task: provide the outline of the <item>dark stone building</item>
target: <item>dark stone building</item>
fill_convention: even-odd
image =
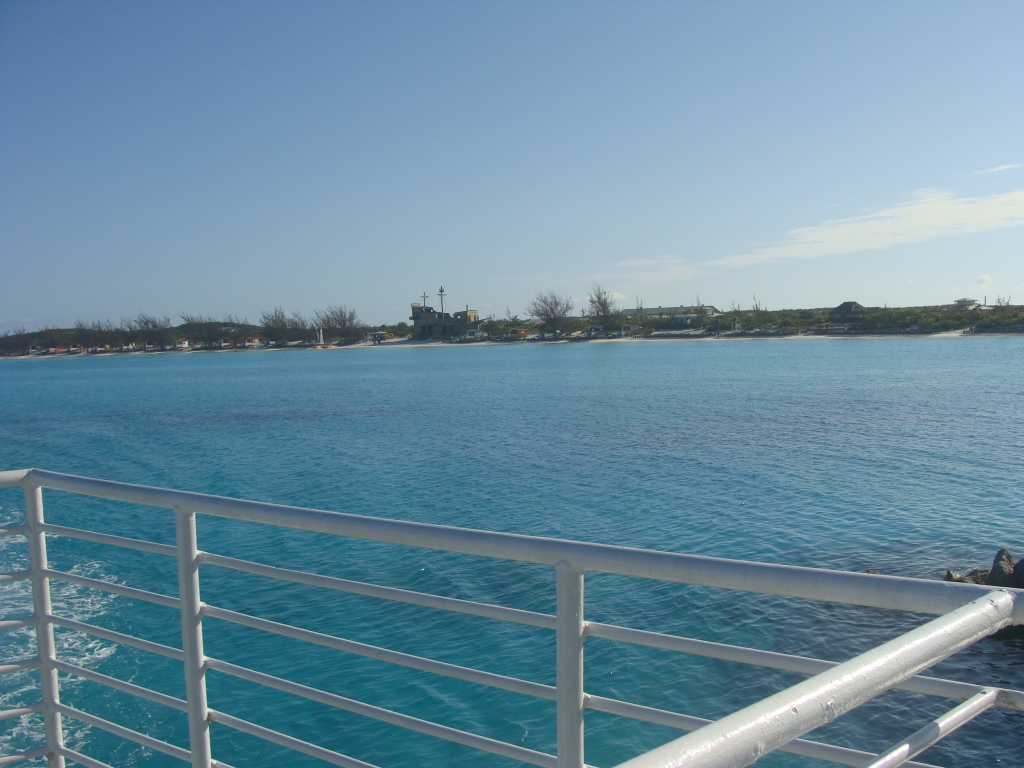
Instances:
[[[418,303],[411,303],[412,313],[410,318],[413,322],[413,338],[424,339],[435,337],[442,338],[465,335],[467,331],[479,329],[480,325],[478,311],[469,309],[453,313],[441,313],[428,306],[422,306]]]

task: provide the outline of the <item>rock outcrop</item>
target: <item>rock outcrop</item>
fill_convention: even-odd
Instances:
[[[953,570],[947,570],[944,581],[1024,589],[1024,558],[1014,564],[1013,554],[1007,548],[1002,548],[997,552],[990,570],[974,569],[965,575]]]
[[[987,583],[990,572],[989,570],[975,569],[964,575],[952,570],[947,570],[946,574],[944,578],[945,581],[962,583],[979,584],[983,585]]]
[[[990,586],[1009,587],[1013,588],[1018,586],[1014,571],[1015,567],[1012,553],[1008,550],[1004,548],[998,551],[993,561],[992,567],[986,582]]]

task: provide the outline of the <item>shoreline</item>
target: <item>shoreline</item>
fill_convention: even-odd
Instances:
[[[9,360],[132,357],[162,355],[308,351],[330,351],[387,348],[488,347],[522,345],[558,345],[588,343],[624,343],[705,342],[829,340],[890,339],[920,338],[925,339],[943,339],[977,337],[996,338],[1019,338],[1022,334],[1002,333],[970,334],[960,330],[925,334],[808,334],[804,333],[784,334],[754,334],[732,333],[720,335],[704,334],[585,339],[581,338],[505,340],[487,340],[468,342],[454,342],[446,340],[426,340],[398,339],[375,343],[360,343],[342,346],[306,347],[262,347],[253,349],[237,348],[219,349],[159,350],[122,352],[110,351],[95,353],[40,353],[29,355],[2,355],[0,360]]]

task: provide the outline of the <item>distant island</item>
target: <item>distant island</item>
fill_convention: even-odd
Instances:
[[[925,335],[954,332],[965,334],[1024,334],[1024,307],[1000,298],[995,305],[964,297],[945,305],[914,307],[866,307],[852,300],[833,308],[767,310],[756,299],[748,310],[734,305],[726,311],[700,302],[669,307],[645,307],[639,300],[634,308],[619,308],[608,293],[595,284],[582,310],[574,315],[572,299],[549,292],[538,293],[522,318],[507,311],[506,316],[481,318],[476,310],[447,312],[419,303],[412,303],[409,322],[371,326],[361,323],[355,311],[343,305],[332,305],[308,318],[297,312],[287,315],[280,307],[263,313],[258,323],[230,316],[221,319],[182,313],[180,323],[172,326],[170,318],[141,314],[115,325],[108,321],[78,322],[72,327],[9,332],[0,335],[0,356],[19,356],[271,348],[340,347],[362,344],[442,342],[577,341],[614,338],[765,338],[797,335],[844,336]]]

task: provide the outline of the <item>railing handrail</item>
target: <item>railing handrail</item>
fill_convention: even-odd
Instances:
[[[97,479],[37,469],[0,472],[0,487],[42,487],[135,504],[171,509],[178,508],[201,514],[384,543],[553,566],[564,560],[581,569],[657,580],[893,610],[940,615],[956,609],[999,587],[773,564],[635,548],[358,515]],[[1012,619],[1014,624],[1024,624],[1024,601],[1017,601]]]
[[[40,703],[0,712],[0,721],[41,711],[46,727],[46,748],[0,758],[3,765],[45,754],[50,768],[63,768],[66,757],[90,768],[111,768],[64,746],[60,718],[66,716],[187,761],[195,768],[231,768],[212,758],[208,726],[212,721],[346,768],[374,768],[368,763],[232,716],[207,706],[205,674],[212,670],[415,731],[548,768],[586,768],[583,759],[583,711],[591,709],[694,732],[628,762],[621,767],[744,766],[773,748],[855,766],[933,768],[910,758],[991,707],[1024,710],[1024,692],[920,676],[916,673],[1004,626],[1024,623],[1024,591],[1020,590],[743,561],[364,516],[102,480],[36,469],[0,472],[0,488],[21,486],[26,496],[26,523],[0,529],[0,536],[26,535],[30,552],[29,570],[0,575],[0,582],[31,580],[35,612],[30,617],[0,617],[0,631],[36,625],[38,656],[0,664],[0,675],[34,667],[40,671]],[[825,661],[585,621],[583,614],[583,588],[586,571],[894,610],[939,614],[939,618],[844,663]],[[203,564],[339,591],[533,626],[556,631],[556,687],[415,656],[209,605],[200,600],[199,566]],[[550,755],[376,707],[206,656],[203,650],[203,617],[230,622],[386,662],[557,702],[557,755]],[[195,515],[202,514],[357,539],[552,566],[556,574],[555,614],[539,613],[270,566],[198,550]],[[809,675],[807,680],[716,722],[585,693],[583,683],[583,645],[588,635]],[[801,735],[893,687],[965,702],[879,755],[801,739]],[[46,558],[47,533],[177,558],[178,597],[51,569]],[[49,581],[57,580],[179,610],[182,623],[181,649],[52,614]],[[186,700],[178,699],[56,659],[53,627],[79,632],[181,661],[185,670]],[[42,488],[173,510],[176,538],[174,546],[45,523],[42,506]],[[190,749],[175,746],[59,702],[58,670],[188,713]]]

